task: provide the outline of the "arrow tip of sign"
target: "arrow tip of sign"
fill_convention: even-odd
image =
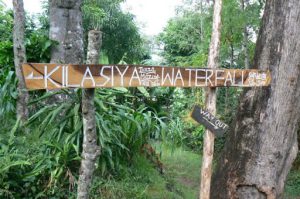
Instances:
[[[27,76],[26,75],[25,79],[33,79],[33,72],[32,72]]]

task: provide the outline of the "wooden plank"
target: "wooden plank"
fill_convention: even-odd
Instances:
[[[229,128],[230,127],[212,114],[200,107],[196,105],[193,110],[191,116],[194,120],[203,125],[212,132],[218,137],[222,137]]]
[[[269,71],[232,69],[218,69],[196,68],[169,67],[153,66],[129,65],[75,65],[35,63],[36,64],[27,63],[22,66],[24,76],[27,88],[28,90],[45,89],[76,88],[118,87],[230,87],[252,87],[269,86],[271,79]]]

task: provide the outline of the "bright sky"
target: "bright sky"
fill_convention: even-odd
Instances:
[[[41,12],[41,7],[42,3],[41,5],[41,0],[24,0],[24,6],[25,10],[31,13],[37,13]],[[4,3],[10,8],[12,8],[12,0],[3,0]]]
[[[147,35],[155,35],[162,31],[165,26],[166,26],[167,22],[171,17],[175,16],[175,7],[181,4],[182,0],[127,0],[123,3],[122,8],[130,12],[136,16],[136,20],[141,28],[143,33]],[[25,10],[31,13],[37,13],[41,11],[41,0],[24,0],[24,4]],[[12,0],[3,0],[8,7],[12,8]]]
[[[126,0],[126,1],[123,5],[123,9],[124,9],[130,12],[136,16],[136,19],[139,24],[143,24],[142,32],[146,34],[147,35],[155,35],[162,31],[163,29],[166,25],[168,20],[174,16],[175,16],[175,8],[182,3],[182,0]]]

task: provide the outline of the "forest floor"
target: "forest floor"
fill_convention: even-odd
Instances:
[[[201,158],[200,154],[181,148],[172,149],[170,147],[154,144],[157,152],[161,153],[161,160],[163,164],[164,172],[162,175],[145,159],[141,158],[137,160],[139,166],[135,165],[131,175],[127,175],[118,181],[115,180],[108,182],[107,181],[95,190],[96,192],[92,198],[98,198],[101,194],[101,198],[118,199],[136,198],[147,199],[194,199],[198,198],[200,181],[199,183],[200,174]],[[284,199],[300,199],[300,171],[292,170],[289,175],[286,186]]]
[[[199,184],[200,166],[201,160],[200,155],[193,152],[182,149],[183,148],[171,149],[170,147],[154,144],[157,152],[161,153],[161,160],[163,164],[163,174],[160,173],[149,161],[142,157],[138,157],[135,161],[134,166],[128,170],[128,167],[122,176],[119,180],[115,179],[110,180],[94,179],[97,182],[92,189],[92,198],[117,199],[129,199],[133,198],[138,199],[193,199],[198,197]]]

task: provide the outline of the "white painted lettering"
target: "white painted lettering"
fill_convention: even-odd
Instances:
[[[58,88],[61,88],[60,84],[56,83],[53,79],[50,78],[52,74],[56,72],[59,68],[60,69],[61,66],[56,66],[49,74],[48,71],[48,67],[46,64],[44,67],[44,85],[47,90],[48,86],[48,80],[54,85]]]
[[[205,115],[206,113],[207,112],[202,109],[200,109],[200,114]]]
[[[240,85],[244,86],[244,69],[242,72],[242,84]]]
[[[130,66],[126,66],[126,67],[123,72],[124,73],[121,72],[118,66],[116,66],[116,68],[119,73],[121,77],[121,86],[124,86],[124,76],[127,71],[129,67]]]
[[[224,86],[227,86],[227,82],[230,81],[230,85],[234,84],[233,83],[233,81],[232,76],[230,71],[227,71],[226,78],[225,79]]]
[[[86,70],[81,82],[81,87],[84,87],[84,83],[87,79],[88,80],[92,81],[92,87],[95,87],[95,82],[92,74],[90,70],[89,66],[87,66]]]
[[[132,83],[133,79],[137,79],[139,81],[139,85],[141,85],[141,82],[138,71],[136,67],[134,67],[134,70],[131,77],[129,84],[129,86],[132,86]]]
[[[188,83],[189,81],[188,86],[191,86],[191,79],[192,75],[191,75],[193,70],[194,71],[196,70],[194,69],[186,69],[184,70],[189,71],[189,76]]]
[[[162,85],[164,85],[164,83],[165,85],[167,78],[172,86],[174,85],[174,68],[172,68],[172,78],[169,73],[168,71],[164,77],[164,71],[165,67],[163,67],[162,70]]]
[[[233,79],[233,86],[236,86],[236,70],[234,70]]]
[[[176,85],[177,80],[181,80],[181,83],[183,87],[184,85],[184,81],[182,76],[181,71],[182,70],[178,69],[177,72],[174,82],[175,86]]]
[[[204,72],[201,74],[206,74],[206,70],[204,69],[196,69],[195,80],[195,86],[204,86],[204,84],[199,84],[198,85],[198,80],[204,80],[207,78],[204,76],[198,76],[198,72]],[[199,82],[201,83],[201,81]]]
[[[62,87],[65,87],[65,66],[62,66]]]
[[[69,66],[66,66],[65,71],[66,69],[66,74],[65,72],[66,78],[65,76],[66,82],[66,87],[74,87],[72,88],[80,87],[80,85],[78,84],[69,84]]]
[[[215,75],[215,85],[218,85],[218,80],[224,80],[224,75],[223,77],[224,73],[224,70],[216,70]]]
[[[207,69],[206,72],[205,81],[205,85],[208,86],[208,80],[210,82],[211,86],[215,86],[214,85],[211,80],[211,78],[213,75],[213,70],[211,70]],[[208,72],[210,72],[210,75],[208,75]]]
[[[112,79],[110,77],[105,75],[104,72],[105,69],[110,69],[113,67],[109,66],[103,66],[101,67],[100,76],[103,77],[106,81],[104,83],[100,84],[96,84],[96,86],[103,87]]]

